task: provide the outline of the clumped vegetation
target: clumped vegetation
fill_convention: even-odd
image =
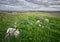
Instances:
[[[34,13],[30,13],[30,12],[29,13],[16,13],[16,14],[15,13],[12,13],[12,14],[11,13],[7,14],[7,13],[4,14],[4,13],[0,13],[0,42],[60,42],[60,18],[56,18],[56,17],[50,17],[50,16],[47,16],[45,15],[46,13],[38,13],[38,14],[37,13],[34,14]],[[20,34],[18,38],[16,38],[14,36],[10,37],[10,39],[7,40],[4,40],[4,36],[5,36],[6,31],[8,28],[10,28],[10,27],[14,27],[14,23],[16,22],[17,24],[16,24],[17,27],[16,28],[18,28],[20,32]],[[44,14],[44,15],[41,15],[41,14]],[[45,16],[44,15],[45,15]],[[36,23],[37,22],[37,23]]]

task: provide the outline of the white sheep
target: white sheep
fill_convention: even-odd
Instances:
[[[49,19],[46,18],[45,21],[48,22],[49,22]]]
[[[40,27],[43,25],[39,24],[39,28]]]
[[[12,28],[8,28],[6,33],[5,38],[7,39],[12,36],[15,36],[16,39],[18,37],[20,33],[18,29]]]
[[[46,27],[42,25],[42,28]]]
[[[42,21],[38,20],[37,19],[36,24],[38,24]]]

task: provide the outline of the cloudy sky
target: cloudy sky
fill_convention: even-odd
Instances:
[[[24,11],[29,10],[37,10],[50,11],[60,11],[60,0],[0,0],[0,10],[17,10],[15,11],[26,10]]]

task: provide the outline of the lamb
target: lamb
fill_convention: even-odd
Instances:
[[[12,28],[8,28],[5,36],[5,39],[9,39],[9,37],[14,36],[15,36],[16,39],[18,37],[20,33],[18,29]]]
[[[38,24],[42,21],[38,20],[37,19],[36,24]]]
[[[46,18],[45,21],[48,22],[49,22],[49,19]]]

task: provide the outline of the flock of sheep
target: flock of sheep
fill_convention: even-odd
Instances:
[[[5,39],[9,39],[11,36],[15,36],[16,39],[19,35],[20,33],[20,32],[16,27],[16,23],[17,25],[16,21],[14,24],[14,28],[8,28],[6,32]],[[38,23],[40,23],[40,20],[38,20],[37,19],[36,24],[39,24],[39,26],[41,26],[41,24]],[[46,18],[45,21],[48,22],[49,22],[49,19]],[[42,26],[42,27],[43,27],[44,26]]]

